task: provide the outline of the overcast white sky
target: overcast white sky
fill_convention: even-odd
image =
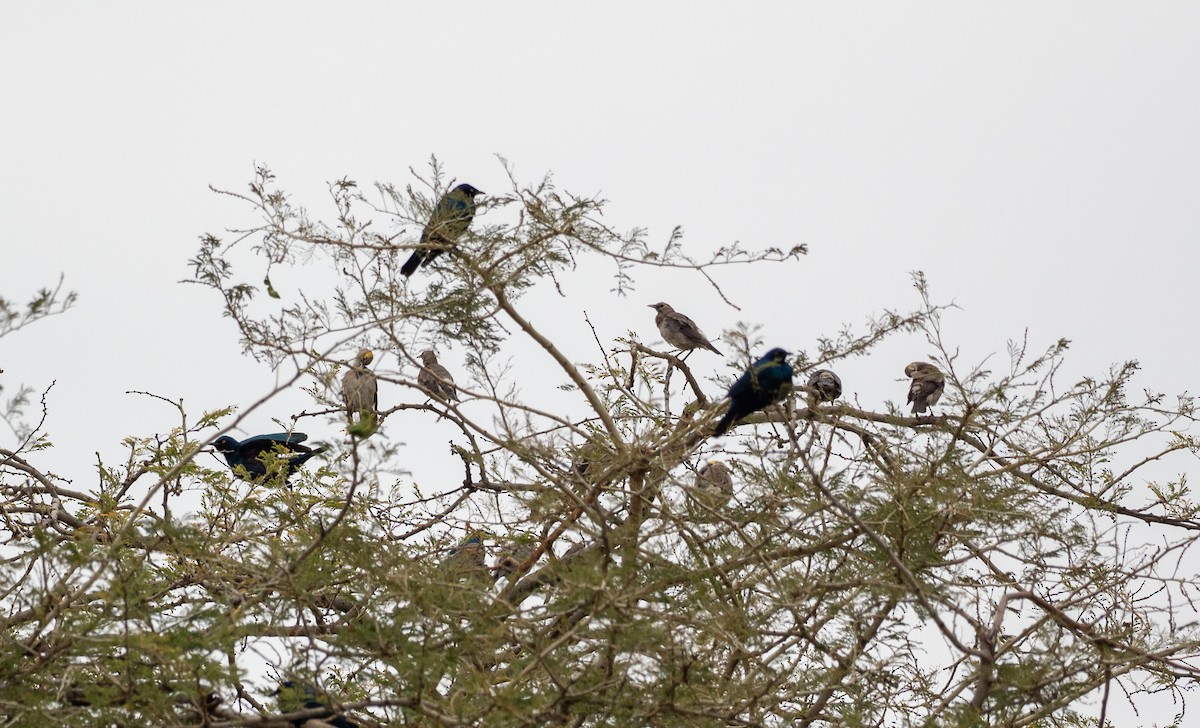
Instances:
[[[609,198],[608,221],[620,230],[643,225],[660,241],[682,224],[690,251],[738,240],[748,246],[810,244],[808,259],[749,277],[743,268],[717,274],[741,312],[682,277],[649,277],[629,300],[601,301],[607,271],[581,272],[581,299],[556,307],[543,326],[581,329],[576,356],[594,356],[581,312],[588,308],[602,335],[657,337],[647,303],[668,299],[714,336],[739,320],[762,323],[769,342],[795,348],[883,309],[914,307],[908,271],[924,269],[939,300],[959,303],[946,328],[969,361],[997,352],[1027,327],[1035,343],[1071,338],[1078,371],[1102,371],[1114,360],[1141,359],[1144,386],[1173,393],[1195,389],[1194,284],[1200,228],[1200,3],[740,3],[484,3],[119,3],[5,2],[0,14],[0,295],[20,300],[62,274],[81,297],[77,309],[0,341],[0,366],[7,395],[23,382],[42,389],[55,379],[48,430],[57,447],[47,467],[91,488],[95,454],[118,458],[122,436],[162,431],[177,423],[167,407],[124,392],[145,389],[205,409],[251,402],[273,385],[276,375],[240,355],[233,328],[208,290],[180,285],[201,234],[253,222],[248,209],[208,191],[208,185],[241,191],[262,162],[317,216],[329,217],[324,185],[337,178],[403,183],[435,153],[453,176],[487,191],[506,189],[500,153],[531,181],[549,170],[567,190]],[[850,395],[875,408],[902,395],[901,368],[929,348],[914,338],[840,369]],[[249,430],[274,430],[267,417],[288,410],[252,417]]]

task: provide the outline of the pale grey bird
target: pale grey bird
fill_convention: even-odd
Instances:
[[[719,355],[723,354],[714,347],[693,321],[685,315],[676,311],[668,303],[660,302],[649,306],[656,311],[655,323],[664,339],[668,344],[684,352],[699,348],[709,350]]]
[[[352,418],[357,414],[364,412],[375,414],[378,404],[378,383],[376,375],[368,368],[374,357],[373,351],[363,348],[348,364],[348,368],[342,378],[342,399],[348,413]]]
[[[912,413],[917,414],[923,413],[938,402],[944,391],[945,385],[945,378],[938,368],[932,364],[925,362],[913,362],[905,367],[904,373],[912,379],[908,392],[907,401],[912,404]]]
[[[726,505],[733,496],[733,483],[732,476],[727,466],[719,460],[711,460],[698,470],[692,490],[692,495],[699,504],[709,511],[718,510]]]
[[[832,402],[842,395],[842,383],[840,379],[833,371],[826,369],[814,371],[808,381],[808,388],[814,391],[818,401]]]
[[[418,374],[417,383],[433,396],[440,399],[457,400],[457,390],[452,376],[443,366],[439,364],[433,351],[426,351],[421,353],[422,365]]]
[[[508,543],[499,550],[495,564],[492,568],[493,574],[493,581],[497,581],[501,578],[510,577],[532,556],[538,544],[537,542],[522,542],[514,541]]]

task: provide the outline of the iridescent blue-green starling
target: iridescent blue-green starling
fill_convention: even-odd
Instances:
[[[307,460],[327,450],[326,445],[315,449],[298,444],[308,438],[304,433],[294,432],[260,435],[254,436],[240,442],[233,437],[223,436],[214,441],[213,445],[216,451],[222,453],[235,476],[241,479],[253,482],[263,479],[268,472],[265,456],[274,455],[277,459],[277,467],[289,478],[302,467]]]
[[[430,263],[446,250],[452,247],[468,229],[475,213],[476,207],[475,197],[484,193],[469,184],[460,184],[441,198],[422,233],[419,244],[401,269],[402,275],[409,277],[420,267]]]
[[[313,685],[306,683],[298,686],[293,680],[285,680],[274,694],[277,698],[278,707],[282,712],[289,713],[305,710],[323,709],[326,714],[312,718],[302,718],[291,721],[292,726],[304,726],[311,721],[340,728],[358,728],[358,724],[335,712],[330,705],[327,696],[322,696]]]
[[[488,574],[486,563],[487,554],[483,541],[485,533],[477,530],[472,532],[466,540],[450,550],[447,556],[440,564],[440,568],[454,577],[461,578],[465,577],[471,579],[486,578]]]
[[[785,360],[790,353],[780,348],[774,348],[752,365],[731,387],[728,394],[730,401],[729,409],[715,427],[714,436],[721,436],[740,419],[783,399],[789,394],[792,388],[793,369]]]

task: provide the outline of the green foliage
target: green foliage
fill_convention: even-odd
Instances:
[[[568,297],[579,271],[609,270],[617,293],[629,292],[647,268],[676,268],[714,286],[722,266],[783,264],[804,254],[803,245],[749,252],[733,244],[702,260],[688,254],[679,229],[657,250],[639,229],[618,233],[601,220],[605,201],[572,194],[545,178],[491,191],[457,248],[407,280],[399,272],[448,181],[436,162],[415,188],[336,181],[329,188],[335,220],[314,220],[260,167],[247,193],[225,193],[258,217],[229,241],[204,235],[192,264],[193,282],[213,290],[251,357],[272,367],[291,367],[313,406],[279,421],[287,428],[317,417],[342,439],[290,480],[240,481],[206,453],[205,444],[235,424],[233,403],[192,420],[181,402],[149,394],[179,414],[177,427],[125,439],[128,458],[98,465],[98,485],[84,493],[53,474],[53,452],[34,428],[20,448],[0,451],[7,569],[0,571],[4,615],[0,653],[0,710],[12,725],[228,725],[346,714],[360,724],[487,726],[1096,725],[1083,698],[1111,686],[1133,695],[1166,690],[1178,697],[1196,675],[1197,633],[1174,612],[1191,597],[1190,576],[1178,567],[1200,531],[1186,473],[1161,468],[1196,451],[1193,403],[1134,388],[1136,361],[1076,381],[1065,376],[1066,339],[1032,351],[1027,340],[1006,342],[1007,361],[966,364],[951,345],[922,274],[914,274],[917,308],[881,313],[810,343],[788,342],[800,382],[814,369],[869,355],[894,336],[924,336],[947,379],[947,393],[933,415],[918,417],[836,403],[806,406],[803,391],[746,419],[721,441],[710,437],[724,389],[700,384],[685,361],[628,337],[599,344],[591,361],[573,361],[537,324],[526,297],[543,288]],[[376,372],[392,406],[348,420],[335,392],[340,365],[362,345],[395,354],[401,366]],[[461,402],[431,400],[414,381],[419,353],[436,343],[462,352]],[[686,497],[698,465],[717,449],[734,474],[735,498],[697,516]],[[454,430],[452,448],[420,456],[445,459],[441,478],[411,480],[400,425]],[[744,327],[725,336],[738,363],[764,349],[754,330]],[[554,381],[524,382],[516,358],[555,366]]]

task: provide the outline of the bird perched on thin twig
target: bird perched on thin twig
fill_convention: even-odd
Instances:
[[[904,368],[905,375],[911,378],[906,401],[912,404],[912,414],[922,414],[938,402],[944,392],[945,384],[945,377],[935,365],[925,362],[912,362]]]
[[[717,424],[714,432],[714,436],[721,436],[740,419],[754,412],[765,408],[785,398],[792,390],[793,369],[785,360],[790,353],[780,348],[774,348],[752,365],[731,387],[728,394],[730,406],[727,412]]]
[[[807,385],[819,402],[832,402],[842,395],[842,383],[840,379],[833,371],[826,369],[814,371],[808,381]]]
[[[476,210],[475,197],[484,193],[469,184],[460,184],[442,197],[425,227],[422,233],[418,246],[401,268],[401,273],[406,277],[410,276],[420,267],[430,263],[445,251],[453,247],[469,227]]]
[[[676,311],[668,303],[660,302],[649,306],[656,311],[655,323],[664,339],[668,344],[684,352],[689,352],[694,349],[700,348],[709,350],[719,355],[723,354],[711,344],[709,340],[689,317]]]
[[[452,376],[444,366],[440,365],[433,351],[426,351],[421,353],[422,365],[418,374],[417,383],[434,397],[445,400],[457,400],[457,389]]]
[[[231,436],[222,436],[213,443],[214,449],[224,455],[226,461],[236,477],[252,482],[261,481],[270,472],[277,474],[282,472],[287,479],[300,469],[307,460],[327,450],[327,445],[315,449],[298,444],[307,439],[307,435],[299,432],[255,435],[240,442]]]
[[[373,351],[363,348],[350,363],[342,379],[342,394],[343,402],[350,416],[366,412],[374,415],[378,406],[378,385],[377,376],[368,368],[374,357]]]
[[[728,468],[723,462],[714,459],[709,461],[697,471],[692,493],[698,503],[709,511],[715,511],[725,506],[733,496],[733,483],[732,476]]]

